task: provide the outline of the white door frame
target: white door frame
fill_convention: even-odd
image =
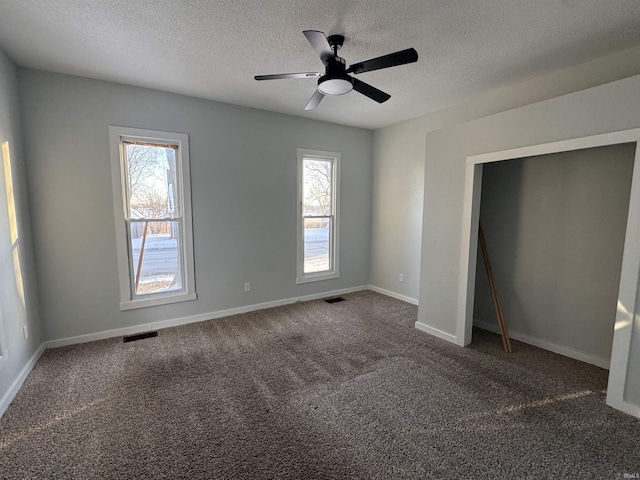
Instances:
[[[459,294],[457,321],[457,337],[459,345],[468,345],[472,338],[473,315],[480,201],[483,165],[487,163],[625,143],[635,143],[636,147],[620,282],[607,393],[607,404],[632,415],[640,417],[640,407],[625,401],[624,397],[635,313],[640,271],[640,147],[640,128],[583,137],[471,156],[467,157],[466,165]]]

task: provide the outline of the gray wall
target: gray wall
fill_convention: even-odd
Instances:
[[[468,121],[635,75],[640,74],[640,47],[635,47],[606,57],[484,93],[459,105],[374,131],[374,176],[372,232],[371,284],[409,299],[417,300],[419,295],[422,229],[422,200],[424,193],[425,133],[463,122]],[[405,280],[402,284],[398,280],[398,273],[405,273]]]
[[[425,184],[420,296],[418,322],[454,336],[463,334],[456,331],[460,266],[465,167],[466,156],[512,148],[640,127],[640,75],[455,126],[427,134],[426,147]],[[640,374],[640,363],[630,364],[626,378],[637,378]],[[629,402],[640,405],[640,390],[629,393]],[[640,332],[635,332],[632,350],[640,349]]]
[[[0,332],[6,356],[0,362],[0,407],[4,406],[5,395],[41,345],[41,335],[34,264],[32,251],[31,234],[21,133],[17,69],[8,57],[0,50],[0,144],[8,141],[11,157],[13,185],[17,219],[20,266],[23,282],[25,302],[24,305],[17,288],[13,257],[15,246],[11,244],[4,173],[0,162]],[[26,341],[22,333],[24,324],[28,327],[29,337]]]
[[[487,164],[483,169],[480,219],[488,246],[490,259],[510,335],[579,352],[605,366],[610,361],[635,150],[635,144],[623,144]],[[478,249],[474,319],[497,326],[484,263]]]
[[[45,320],[45,339],[52,340],[164,320],[173,319],[368,284],[370,251],[372,132],[365,130],[335,125],[129,86],[31,70],[20,70],[20,83],[31,195],[31,201],[42,304]],[[190,147],[197,301],[120,312],[119,304],[108,130],[109,124],[189,134]],[[339,279],[296,286],[296,148],[341,152],[341,258]],[[251,281],[251,292],[244,293],[243,283]]]
[[[424,131],[420,122],[403,123],[376,131],[374,135],[373,223],[371,266],[371,285],[393,293],[417,304],[420,277],[420,254],[423,192],[424,162]],[[404,282],[398,281],[401,273],[404,277]]]

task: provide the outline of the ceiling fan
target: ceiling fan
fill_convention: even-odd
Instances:
[[[353,64],[347,68],[345,60],[337,55],[345,40],[344,35],[331,35],[327,38],[323,32],[312,30],[305,30],[303,33],[325,66],[325,73],[311,72],[291,73],[254,76],[255,80],[265,80],[299,78],[319,78],[317,89],[305,107],[305,111],[316,108],[325,95],[340,95],[348,93],[353,89],[379,103],[383,103],[389,99],[390,95],[348,74],[357,74],[401,65],[418,61],[418,55],[415,49],[411,48],[361,62]]]

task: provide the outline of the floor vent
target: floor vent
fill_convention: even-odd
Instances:
[[[157,337],[159,332],[155,331],[150,331],[152,332],[147,332],[133,335],[125,336],[123,338],[124,343],[140,340],[148,338]]]
[[[332,298],[326,299],[324,301],[331,304],[340,302],[345,301],[345,299],[341,297],[336,297]]]

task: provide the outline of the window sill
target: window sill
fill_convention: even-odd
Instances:
[[[140,299],[123,302],[120,302],[120,310],[128,310],[176,303],[198,299],[196,293],[180,293],[173,295],[167,295],[160,297],[145,299]]]
[[[339,272],[323,272],[316,274],[307,274],[300,277],[300,276],[296,278],[296,284],[301,284],[314,282],[319,281],[339,278],[340,276]]]

